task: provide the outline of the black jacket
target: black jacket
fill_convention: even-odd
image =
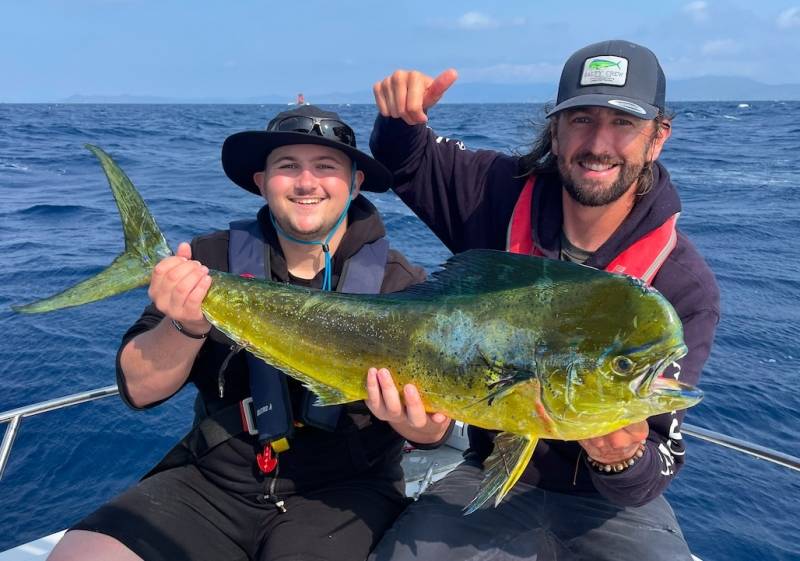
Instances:
[[[372,469],[378,475],[400,481],[403,475],[399,465],[403,440],[388,424],[373,417],[362,401],[347,405],[337,428],[333,433],[311,427],[304,427],[296,431],[289,450],[280,454],[280,471],[276,493],[288,493],[310,488]],[[246,359],[243,353],[233,355],[225,372],[225,396],[220,400],[217,385],[217,374],[230,349],[230,341],[218,331],[213,331],[197,355],[187,383],[193,383],[197,388],[207,411],[211,413],[250,396]],[[242,435],[220,445],[201,459],[199,464],[204,474],[224,488],[245,494],[263,492],[265,479],[255,466],[255,455],[258,450],[255,437]],[[348,228],[333,258],[333,287],[337,284],[345,261],[352,256],[365,244],[385,236],[385,230],[377,210],[366,198],[359,196],[351,205],[348,215]],[[420,267],[412,266],[398,251],[390,250],[381,289],[382,293],[399,291],[425,280],[425,273]],[[192,240],[192,255],[211,269],[228,271],[228,231],[219,231]],[[272,280],[280,282],[302,282],[290,278],[277,235],[269,219],[267,207],[263,207],[257,216],[270,249]],[[120,350],[134,337],[156,326],[164,317],[151,303],[139,319],[123,337]],[[135,409],[128,396],[117,354],[117,381],[124,401]],[[298,408],[301,395],[299,382],[289,378],[289,387],[294,406]],[[322,272],[309,283],[314,287],[322,287]]]
[[[505,249],[508,226],[514,207],[527,178],[520,171],[518,158],[486,150],[466,150],[462,142],[437,136],[432,130],[422,125],[412,127],[399,120],[378,116],[370,143],[373,155],[394,173],[396,194],[425,222],[450,250],[456,253],[474,248]],[[541,440],[522,479],[543,488],[563,492],[599,492],[618,505],[641,505],[660,495],[685,461],[685,446],[678,429],[685,413],[680,411],[676,416],[666,414],[649,418],[650,432],[645,456],[630,468],[618,474],[601,475],[589,466],[579,445],[573,442]],[[680,379],[692,385],[698,384],[703,365],[709,354],[719,316],[719,292],[713,273],[688,239],[679,231],[677,245],[651,284],[668,299],[680,316],[689,353],[680,362]],[[680,210],[680,200],[666,170],[658,163],[654,170],[654,189],[639,200],[623,223],[607,242],[596,251],[586,265],[603,269],[623,250]],[[538,176],[533,203],[537,222],[534,226],[534,239],[547,257],[559,259],[562,222],[561,185],[557,175]],[[493,435],[487,431],[471,428],[469,457],[483,461],[491,452]]]

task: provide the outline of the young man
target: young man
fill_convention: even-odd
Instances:
[[[461,142],[440,137],[425,126],[427,114],[457,77],[451,69],[434,79],[417,72],[398,71],[374,86],[379,113],[371,141],[372,153],[394,173],[396,192],[454,253],[473,248],[500,249],[565,260],[642,278],[668,297],[682,319],[688,354],[668,374],[695,386],[709,353],[719,315],[719,293],[713,274],[695,248],[675,226],[681,201],[665,169],[657,160],[672,128],[665,110],[665,76],[654,54],[644,47],[623,41],[608,41],[587,46],[571,56],[563,68],[556,106],[548,113],[549,123],[529,155],[519,158],[488,151],[467,151]],[[601,437],[578,442],[540,441],[522,479],[498,507],[486,506],[465,518],[461,509],[473,498],[482,476],[482,462],[493,452],[493,433],[470,427],[470,446],[464,463],[406,511],[376,549],[373,560],[435,559],[439,560],[507,559],[668,560],[691,558],[674,515],[662,493],[684,463],[685,446],[679,429],[684,412],[657,416]]]
[[[230,229],[196,238],[156,266],[149,290],[152,303],[124,337],[118,356],[118,382],[124,401],[138,410],[161,404],[189,382],[197,385],[199,413],[194,430],[141,482],[74,526],[51,554],[51,559],[143,560],[362,560],[405,505],[400,458],[404,436],[423,444],[440,441],[447,425],[424,423],[417,428],[396,419],[391,425],[376,419],[362,402],[341,407],[315,408],[313,395],[287,376],[234,346],[208,323],[199,307],[210,285],[209,268],[327,290],[373,293],[397,291],[424,280],[424,272],[388,246],[383,225],[375,207],[358,193],[361,189],[380,192],[390,187],[391,175],[383,166],[357,149],[353,131],[337,114],[304,105],[276,116],[264,131],[246,131],[229,136],[222,147],[222,164],[231,181],[268,201],[255,220],[233,222]],[[419,402],[408,410],[427,417]]]

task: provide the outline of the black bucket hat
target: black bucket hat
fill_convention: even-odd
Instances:
[[[666,82],[665,75],[654,53],[641,45],[622,40],[611,40],[590,45],[579,50],[569,57],[563,69],[558,89],[557,104],[546,116],[550,117],[563,110],[577,107],[598,106],[623,111],[641,119],[649,120],[664,112]]]
[[[344,152],[355,162],[358,169],[364,172],[365,178],[360,190],[375,192],[386,192],[392,185],[393,179],[390,171],[376,160],[356,148],[355,132],[334,112],[326,111],[311,105],[304,105],[280,113],[268,123],[265,131],[246,131],[233,134],[224,141],[221,156],[223,168],[226,174],[234,183],[255,194],[260,194],[252,176],[257,172],[263,171],[267,155],[274,149],[285,145],[308,144],[327,146]]]

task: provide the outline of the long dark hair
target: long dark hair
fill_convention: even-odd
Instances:
[[[553,131],[562,113],[558,113],[554,118],[543,123],[534,123],[534,127],[541,129],[532,144],[528,153],[520,156],[518,164],[518,177],[524,177],[532,174],[537,175],[558,173],[557,157],[551,152]],[[649,162],[644,165],[638,180],[637,195],[641,196],[647,193],[653,188],[653,162]],[[663,129],[671,127],[672,113],[668,112],[660,112],[653,120],[655,125],[650,141],[654,141]],[[544,106],[545,113],[550,111],[552,107]]]

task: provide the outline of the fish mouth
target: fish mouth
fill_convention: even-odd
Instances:
[[[650,365],[642,374],[634,379],[631,383],[631,389],[635,395],[641,398],[646,398],[656,395],[672,394],[679,393],[683,395],[694,393],[700,391],[691,386],[678,382],[676,379],[662,377],[662,375],[666,368],[687,354],[688,350],[685,344],[682,343],[673,347],[664,358],[654,364]]]

